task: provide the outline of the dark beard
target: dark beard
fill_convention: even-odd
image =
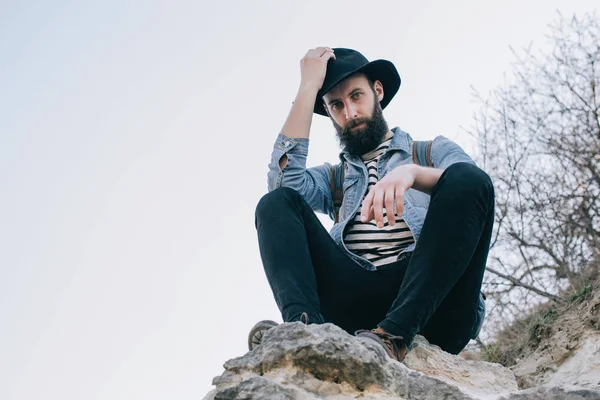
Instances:
[[[337,132],[337,137],[342,147],[351,154],[359,156],[367,153],[375,149],[382,141],[389,129],[387,124],[383,116],[382,109],[376,97],[375,102],[371,118],[360,118],[351,121],[343,128],[332,119],[333,124]],[[351,128],[360,124],[365,123],[364,127],[351,131]]]

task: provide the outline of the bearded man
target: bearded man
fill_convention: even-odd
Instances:
[[[457,144],[441,135],[429,142],[428,157],[432,166],[415,165],[413,141],[409,134],[396,127],[390,130],[382,112],[400,88],[401,80],[395,66],[387,60],[369,61],[360,53],[352,49],[320,47],[308,51],[301,61],[301,83],[288,117],[274,144],[268,175],[268,193],[258,203],[255,219],[261,256],[265,272],[284,322],[333,323],[350,333],[381,344],[391,358],[402,361],[416,334],[420,334],[447,352],[458,354],[479,332],[486,312],[480,292],[491,238],[494,219],[494,188],[491,180]],[[312,118],[314,113],[331,118],[342,148],[339,164],[306,168],[306,162]],[[259,345],[264,331],[278,324],[272,321],[261,321],[250,331],[249,350]],[[337,222],[328,233],[313,212],[325,213]],[[335,188],[343,192],[343,201],[338,211],[334,205]]]

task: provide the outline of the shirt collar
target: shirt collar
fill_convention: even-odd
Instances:
[[[370,151],[365,154],[361,155],[361,158],[364,162],[371,161],[378,158],[386,152],[391,142],[392,138],[393,137],[389,137],[388,139],[383,142],[375,149]]]

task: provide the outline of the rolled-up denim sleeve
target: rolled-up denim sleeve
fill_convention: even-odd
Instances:
[[[308,153],[309,139],[305,138],[291,138],[280,132],[275,142],[269,164],[268,181],[268,190],[271,191],[281,187],[288,187],[298,191],[314,211],[329,214],[333,208],[330,187],[331,165],[327,163],[306,169],[306,161]],[[280,159],[287,155],[287,162],[284,168],[280,168]]]
[[[476,165],[473,159],[457,144],[451,140],[443,136],[438,136],[432,141],[431,155],[431,159],[435,168],[444,169],[455,163],[462,162],[470,163]]]

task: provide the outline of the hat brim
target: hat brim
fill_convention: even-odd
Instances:
[[[384,90],[384,97],[380,103],[383,110],[389,104],[399,89],[401,84],[401,79],[397,70],[391,61],[381,60],[375,60],[343,75],[337,80],[330,83],[327,87],[323,87],[318,93],[314,108],[314,112],[320,115],[326,116],[328,115],[324,108],[323,104],[322,97],[343,80],[357,73],[363,73],[369,77],[373,81],[378,80],[382,83]]]

